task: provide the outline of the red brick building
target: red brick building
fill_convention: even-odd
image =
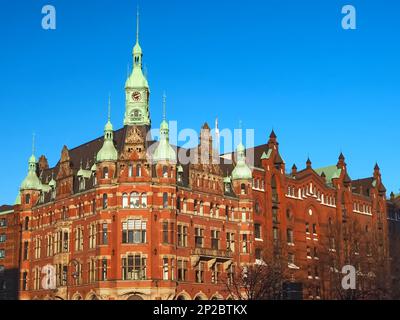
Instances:
[[[43,155],[37,161],[33,154],[29,161],[28,175],[22,184],[18,201],[10,218],[15,228],[11,228],[13,246],[7,254],[7,268],[19,267],[19,299],[232,299],[224,283],[243,266],[262,262],[267,251],[273,252],[274,258],[283,261],[292,282],[301,284],[304,299],[334,298],[332,275],[339,272],[344,264],[354,264],[360,277],[368,278],[378,265],[388,274],[388,241],[385,192],[378,165],[369,179],[352,180],[347,171],[344,156],[340,155],[338,162],[330,167],[315,170],[308,159],[305,169],[299,170],[294,166],[289,174],[280,153],[276,135],[272,132],[266,144],[246,150],[241,143],[234,154],[217,155],[208,124],[202,126],[198,148],[188,150],[170,145],[168,124],[165,117],[160,127],[160,141],[149,139],[150,122],[149,111],[149,86],[142,72],[142,52],[138,36],[133,52],[134,67],[125,84],[126,100],[124,127],[115,132],[109,118],[102,137],[73,149],[63,148],[59,162],[51,168]],[[55,288],[51,284],[51,265],[55,268]],[[187,163],[181,161],[183,153],[191,160]]]
[[[19,239],[20,233],[18,217],[14,212],[13,206],[4,205],[0,207],[0,300],[14,300],[18,298],[17,291],[18,293],[19,275]]]

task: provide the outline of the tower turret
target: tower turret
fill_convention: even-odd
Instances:
[[[150,92],[148,83],[143,71],[143,52],[139,42],[139,12],[138,10],[137,15],[136,43],[133,49],[132,56],[133,54],[133,68],[131,74],[129,75],[125,85],[126,99],[126,107],[124,121],[124,125],[150,125],[149,104],[149,98]]]
[[[118,153],[114,145],[113,138],[113,128],[112,124],[110,120],[111,104],[110,99],[109,97],[108,114],[108,120],[105,126],[104,131],[104,140],[103,145],[99,152],[97,153],[96,162],[111,161],[116,161],[118,158]]]

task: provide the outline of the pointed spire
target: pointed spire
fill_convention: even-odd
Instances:
[[[276,139],[277,137],[274,131],[274,130],[273,128],[270,135],[270,139]]]
[[[377,162],[376,163],[374,169],[375,171],[379,171],[380,169],[380,168]]]
[[[111,118],[111,93],[109,93],[108,106],[108,122],[110,122]]]
[[[163,120],[166,121],[166,101],[167,95],[166,97],[166,93],[164,90],[163,95]]]
[[[36,163],[36,159],[34,155],[35,151],[35,135],[33,132],[32,141],[32,154],[28,162],[28,173],[21,185],[20,190],[41,190],[42,186],[41,182],[37,175],[36,170],[37,168]]]
[[[342,152],[341,152],[338,159],[341,160],[343,160],[344,162],[345,158]]]
[[[96,158],[97,162],[108,161],[116,161],[118,158],[118,153],[116,149],[115,148],[113,140],[113,128],[112,124],[110,120],[111,116],[111,96],[109,93],[108,106],[108,120],[104,128],[104,140],[103,145],[99,152],[98,151],[97,156]]]
[[[292,175],[295,175],[297,172],[297,166],[294,164],[293,163],[292,170]]]
[[[154,152],[153,157],[153,161],[156,162],[163,161],[167,161],[175,163],[176,161],[176,154],[174,150],[169,143],[169,130],[168,123],[166,120],[166,94],[164,90],[163,97],[163,119],[160,126],[160,140],[157,147]]]
[[[136,42],[139,43],[139,34],[140,20],[139,5],[137,5],[137,20],[136,35]]]
[[[306,164],[307,168],[311,168],[312,164],[312,163],[309,157],[308,158],[306,162]]]
[[[32,138],[32,155],[36,154],[35,153],[35,134],[33,131]]]

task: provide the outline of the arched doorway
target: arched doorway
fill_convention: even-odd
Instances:
[[[129,296],[127,300],[144,300],[142,297],[136,294],[132,294],[134,295]]]

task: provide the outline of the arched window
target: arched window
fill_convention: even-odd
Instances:
[[[242,195],[246,194],[246,188],[245,184],[241,184],[241,193]]]
[[[108,167],[104,167],[103,170],[103,179],[108,179],[109,177],[109,172]]]
[[[246,222],[247,218],[246,212],[246,208],[242,208],[242,222]]]
[[[194,200],[194,214],[197,214],[198,208],[197,209],[198,203],[198,201],[196,200]]]
[[[211,218],[212,217],[214,216],[214,204],[212,203],[210,203],[210,214],[209,212]]]
[[[200,201],[200,203],[199,214],[202,215],[204,214],[204,205],[203,201]]]
[[[124,208],[128,208],[129,206],[128,199],[128,195],[127,193],[123,193],[122,198],[122,207]]]
[[[27,217],[26,216],[24,225],[24,229],[26,232],[29,228],[29,217]]]
[[[181,201],[180,197],[177,197],[177,201],[176,206],[178,212],[180,212],[181,208]]]
[[[136,192],[132,192],[130,195],[130,208],[138,208],[140,207],[139,198],[139,194]]]
[[[142,192],[141,197],[142,208],[147,208],[147,193],[143,193]]]
[[[162,174],[163,178],[167,178],[168,176],[168,170],[167,166],[163,166],[162,170]]]
[[[137,177],[141,177],[142,175],[141,164],[137,164],[136,169],[136,175]]]
[[[218,203],[215,207],[215,214],[216,218],[219,218],[219,207]]]
[[[108,198],[107,194],[103,194],[103,209],[106,209],[108,206]]]
[[[128,176],[131,177],[133,176],[133,168],[132,164],[129,164],[128,169]]]
[[[30,202],[30,194],[26,194],[25,197],[25,204],[29,204]]]
[[[163,208],[168,208],[168,193],[164,192],[163,195]]]

